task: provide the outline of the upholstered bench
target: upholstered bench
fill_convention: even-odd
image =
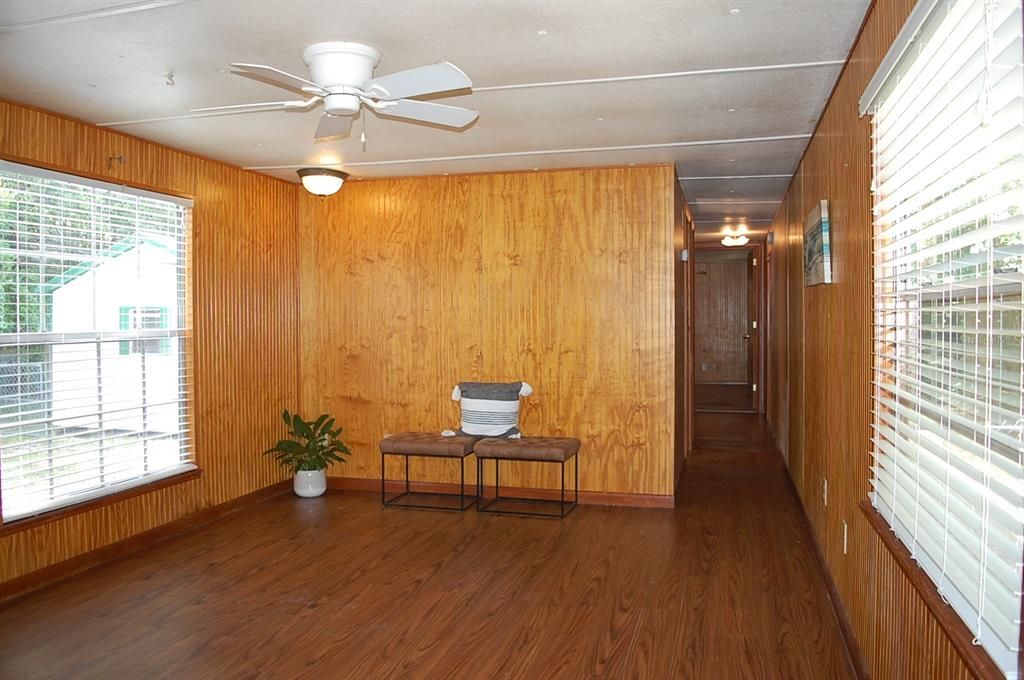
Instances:
[[[565,517],[577,506],[579,486],[578,455],[580,440],[573,438],[539,437],[524,437],[519,439],[499,438],[486,438],[475,443],[474,452],[477,458],[477,511],[490,513],[554,517]],[[500,495],[500,461],[523,461],[560,464],[561,470],[561,487],[559,500],[513,497]],[[485,503],[484,494],[484,460],[494,460],[494,498]],[[575,478],[572,501],[566,501],[566,462],[573,458],[573,469]],[[522,509],[523,505],[538,506],[550,506],[555,504],[559,507],[557,512],[539,512]],[[504,509],[499,504],[503,501],[514,501],[503,505],[512,505],[517,507]]]
[[[454,436],[446,437],[439,434],[414,432],[395,434],[380,441],[381,463],[381,503],[386,507],[399,507],[464,511],[475,502],[476,496],[467,497],[465,493],[465,458],[474,452],[474,444],[482,438],[475,436]],[[437,493],[411,490],[409,472],[409,456],[457,459],[460,467],[460,490],[458,494],[450,493]],[[387,455],[405,456],[405,468],[404,491],[395,496],[387,498],[385,460]],[[429,498],[440,499],[458,499],[458,506],[447,505],[443,503],[429,504],[422,501]]]

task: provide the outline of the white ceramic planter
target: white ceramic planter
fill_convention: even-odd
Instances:
[[[326,490],[326,470],[319,470],[317,471],[300,471],[296,472],[293,482],[294,493],[298,496],[308,498],[322,496]]]

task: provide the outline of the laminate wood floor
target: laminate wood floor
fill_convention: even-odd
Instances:
[[[694,408],[700,412],[738,412],[753,413],[753,393],[750,385],[740,384],[712,383],[697,383],[694,387]]]
[[[316,500],[279,496],[213,524],[45,589],[0,609],[0,679],[313,678],[554,678],[823,679],[852,677],[808,533],[776,452],[764,445],[698,450],[690,459],[675,511],[581,506],[564,521],[381,508],[373,493],[337,492]]]

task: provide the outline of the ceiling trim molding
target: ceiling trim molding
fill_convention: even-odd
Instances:
[[[677,142],[597,147],[569,148],[459,155],[376,161],[324,164],[296,164],[261,166],[244,166],[248,170],[258,171],[277,170],[288,170],[309,167],[320,167],[337,169],[359,167],[369,167],[486,159],[526,157],[619,151],[643,150],[718,145],[798,140],[808,139],[811,134],[800,134]]]
[[[724,225],[729,223],[722,219],[714,219],[712,220],[694,220],[694,224],[717,224]],[[752,222],[770,223],[775,220],[772,218],[761,218],[749,219],[736,220],[749,223]]]
[[[638,81],[710,75],[716,75],[810,68],[829,66],[841,66],[845,61],[839,60],[804,62],[684,71],[557,81],[548,81],[472,88],[469,95],[484,92],[504,91],[535,88]],[[255,110],[199,112],[167,116],[96,123],[100,127],[113,127],[182,120],[267,112]],[[135,4],[158,6],[197,1],[193,0],[146,0]],[[1,34],[4,27],[0,27]]]
[[[722,200],[704,200],[690,201],[688,205],[737,205],[760,204],[776,204],[781,203],[781,200],[734,200],[724,199]]]
[[[139,1],[112,6],[25,21],[8,24],[0,25],[0,34],[32,29],[55,25],[66,24],[131,13],[146,11],[159,8],[195,2],[197,0],[137,0]]]
[[[678,182],[704,180],[742,180],[765,179],[771,179],[775,178],[784,179],[789,179],[794,175],[790,173],[788,174],[771,174],[749,175],[703,176],[695,176],[679,177]]]
[[[471,88],[473,93],[549,87],[562,87],[566,86],[637,81],[700,76],[745,73],[822,67],[827,66],[840,66],[844,64],[844,60],[828,60],[824,61],[804,62],[738,67],[732,67],[646,74],[557,81],[549,81],[478,87]]]

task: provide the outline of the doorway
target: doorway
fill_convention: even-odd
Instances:
[[[762,291],[760,272],[763,266],[760,243],[743,247],[706,247],[695,250],[694,365],[694,407],[697,412],[757,413],[762,411],[760,367],[762,329],[760,300]]]

